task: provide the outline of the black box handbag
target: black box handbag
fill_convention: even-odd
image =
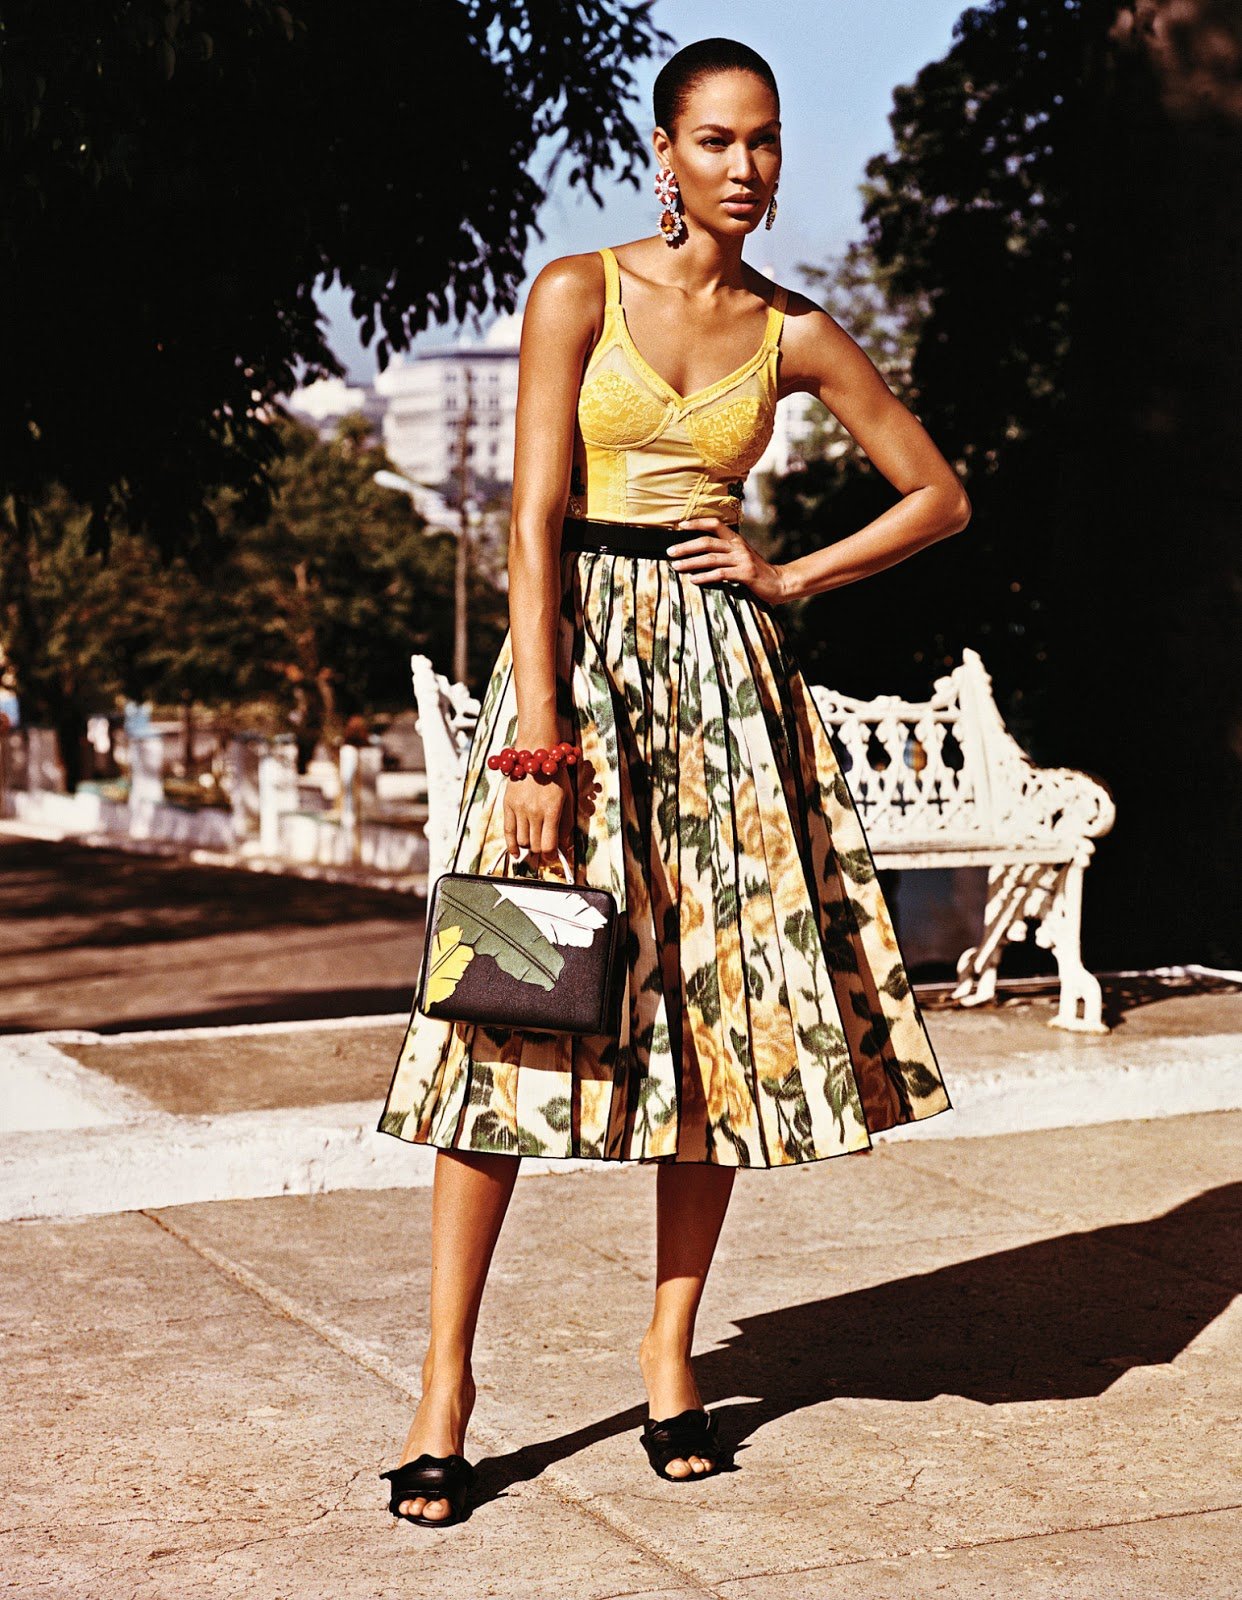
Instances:
[[[416,1008],[429,1017],[558,1034],[619,1035],[624,978],[618,907],[610,891],[575,883],[565,852],[557,850],[566,880],[450,872],[438,876],[428,903],[425,943],[417,990]],[[502,853],[507,869],[508,847]]]

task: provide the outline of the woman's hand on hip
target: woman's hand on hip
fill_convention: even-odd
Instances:
[[[672,562],[674,568],[697,583],[725,580],[744,584],[754,596],[770,604],[777,604],[787,599],[784,569],[767,561],[736,528],[713,516],[686,519],[676,526],[686,535],[668,547],[675,557]]]

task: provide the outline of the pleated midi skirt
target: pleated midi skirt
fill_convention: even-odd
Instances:
[[[450,1149],[604,1160],[703,1162],[747,1167],[789,1166],[867,1149],[875,1132],[952,1108],[898,945],[865,835],[823,719],[772,608],[739,583],[697,584],[659,557],[564,550],[557,667],[559,735],[583,746],[583,762],[570,771],[575,796],[571,856],[576,881],[612,891],[621,913],[626,980],[620,1037],[560,1036],[411,1015],[378,1127],[402,1140]],[[517,716],[510,635],[506,635],[483,696],[467,763],[451,870],[496,873],[503,868],[505,776],[485,762],[516,738]]]

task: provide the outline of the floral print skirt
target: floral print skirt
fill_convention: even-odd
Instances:
[[[571,858],[576,882],[609,889],[621,910],[626,981],[620,1036],[554,1035],[411,1015],[379,1128],[406,1141],[452,1149],[605,1160],[700,1162],[753,1167],[787,1166],[867,1149],[873,1133],[952,1108],[898,945],[867,842],[823,719],[772,608],[737,582],[696,583],[659,558],[564,550],[557,669],[561,737],[583,746],[583,763],[569,771],[575,798]],[[468,759],[451,870],[493,874],[504,867],[504,775],[485,764],[517,735],[511,635],[506,635],[485,691]],[[528,860],[509,866],[512,875],[539,870]]]

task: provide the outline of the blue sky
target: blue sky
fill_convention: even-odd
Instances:
[[[746,248],[747,259],[793,287],[802,287],[795,268],[802,261],[820,262],[860,235],[858,186],[868,157],[891,146],[888,120],[894,86],[911,81],[921,66],[944,55],[952,44],[954,22],[966,6],[941,0],[726,0],[656,0],[653,19],[676,38],[676,48],[702,37],[728,36],[753,46],[770,62],[780,88],[784,153],[776,223],[770,233],[759,228]],[[601,179],[602,210],[582,190],[572,191],[558,179],[539,217],[546,239],[533,239],[527,253],[528,281],[555,256],[622,242],[657,231],[659,211],[647,169],[637,193],[628,185]],[[319,296],[329,320],[331,342],[355,381],[370,381],[375,371],[374,355],[357,338],[346,295],[338,287]],[[631,118],[647,141],[653,127],[650,87],[665,58],[639,64],[635,75],[639,98],[630,105]],[[458,324],[428,329],[418,343],[444,343],[459,334]]]

